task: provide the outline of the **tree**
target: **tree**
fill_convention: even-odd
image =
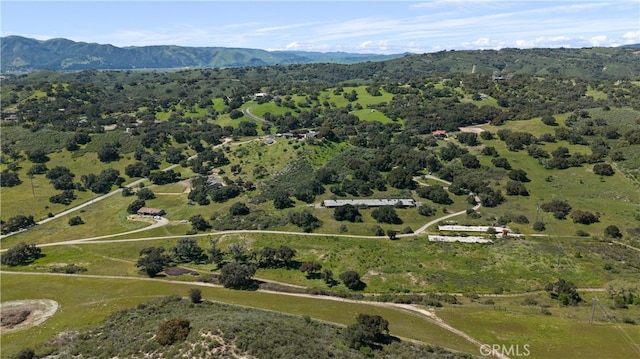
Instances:
[[[49,161],[50,159],[42,148],[37,148],[26,151],[27,156],[30,161],[34,163],[45,163]]]
[[[293,211],[289,212],[288,216],[290,222],[301,228],[306,232],[311,232],[322,225],[322,221],[317,218],[310,210],[305,208],[301,211]]]
[[[380,223],[399,224],[403,223],[402,219],[398,216],[393,206],[382,206],[375,209],[371,212],[371,216],[378,222]]]
[[[72,226],[80,225],[85,223],[81,218],[80,216],[75,216],[71,218],[70,218],[68,222],[69,225]]]
[[[26,216],[21,214],[16,216],[8,218],[7,222],[1,224],[1,233],[4,234],[17,231],[21,229],[28,228],[36,224],[34,219],[32,215]]]
[[[136,214],[139,209],[145,206],[145,201],[140,199],[137,199],[132,202],[132,204],[131,202],[127,208],[127,212],[131,214]]]
[[[544,231],[546,228],[545,229],[545,224],[543,222],[537,221],[539,222],[535,222],[532,227],[533,229],[534,230],[538,232]]]
[[[116,161],[120,159],[120,155],[116,146],[117,145],[111,144],[105,144],[99,148],[97,152],[98,158],[101,162],[105,162],[106,163]]]
[[[222,266],[220,277],[219,279],[225,288],[240,289],[249,289],[253,287],[254,283],[252,278],[255,273],[255,268],[251,265],[236,263],[229,263]]]
[[[236,263],[242,263],[246,262],[248,255],[248,250],[245,244],[241,242],[236,242],[238,243],[232,243],[227,247],[227,251],[231,256]]]
[[[159,273],[163,271],[171,262],[171,257],[163,252],[166,250],[162,247],[145,247],[140,252],[140,257],[135,266],[140,268],[150,277],[155,277]]]
[[[171,256],[174,262],[181,263],[194,262],[198,263],[204,261],[205,257],[204,250],[200,247],[194,239],[190,238],[181,238],[174,247],[171,248]]]
[[[154,172],[149,174],[149,179],[155,184],[159,185],[177,182],[181,176],[181,174],[176,172],[172,170],[162,171]]]
[[[232,204],[229,209],[229,213],[233,216],[240,216],[247,215],[251,212],[250,211],[249,207],[244,203],[240,202],[235,202],[237,203]]]
[[[190,221],[193,230],[197,232],[198,231],[205,231],[211,228],[211,226],[206,220],[203,216],[198,214],[189,218],[189,223]]]
[[[161,345],[171,345],[179,341],[184,341],[187,337],[190,330],[190,321],[186,319],[180,318],[171,318],[160,324],[156,332],[155,340]]]
[[[283,267],[287,268],[291,267],[293,258],[294,258],[296,254],[296,250],[286,246],[281,246],[276,249],[276,254],[275,258],[279,261],[281,262]]]
[[[322,278],[325,283],[326,284],[330,287],[332,287],[336,285],[337,284],[334,278],[333,277],[333,273],[331,270],[325,269],[324,269],[321,275]]]
[[[605,176],[611,176],[615,174],[615,171],[614,171],[612,166],[608,164],[600,163],[599,164],[595,164],[593,167],[593,172],[598,175]]]
[[[350,204],[346,204],[343,206],[337,207],[334,211],[333,218],[338,221],[344,221],[344,220],[352,222],[362,222],[362,217],[357,207]]]
[[[428,199],[436,203],[441,204],[452,204],[453,200],[449,196],[448,192],[442,186],[438,185],[434,185],[430,186],[422,186],[417,189],[416,193],[419,197]]]
[[[594,223],[599,221],[599,219],[597,215],[589,211],[585,211],[577,209],[571,212],[570,216],[572,219],[574,223],[587,224],[589,224]]]
[[[318,277],[318,272],[322,269],[322,265],[320,263],[313,261],[308,261],[302,263],[299,269],[306,274],[307,272],[306,277],[310,279],[313,278]]]
[[[274,200],[274,207],[277,209],[283,209],[291,207],[293,207],[293,201],[284,193],[280,192],[275,195]]]
[[[466,153],[468,154],[465,154],[460,157],[462,165],[467,168],[472,168],[470,169],[478,168],[481,166],[479,161],[476,157],[476,156]]]
[[[22,182],[19,177],[17,173],[13,172],[11,172],[5,169],[1,172],[0,173],[0,187],[12,187],[21,184]]]
[[[558,126],[558,124],[553,116],[549,115],[544,115],[541,119],[542,123],[548,126]]]
[[[4,265],[13,266],[23,265],[28,264],[32,262],[41,257],[41,249],[32,244],[29,245],[23,242],[7,250],[0,258],[0,263]]]
[[[139,199],[144,200],[148,200],[156,198],[156,197],[154,193],[151,189],[147,188],[142,188],[136,192],[136,195]]]
[[[73,190],[64,190],[62,193],[52,196],[49,199],[50,202],[59,204],[68,205],[75,199],[77,198]]]
[[[544,203],[539,207],[545,212],[549,212],[553,213],[554,217],[557,219],[564,219],[570,212],[572,208],[567,201],[559,200],[553,200],[550,202]]]
[[[348,346],[354,349],[359,349],[364,346],[371,346],[375,344],[384,342],[389,332],[389,322],[381,316],[364,314],[358,314],[356,318],[357,323],[350,325],[344,330],[343,334],[346,340]]]
[[[181,162],[185,157],[183,153],[181,148],[171,147],[170,147],[166,149],[165,154],[165,158],[168,163],[177,164]]]
[[[136,162],[134,163],[126,166],[124,170],[124,172],[127,176],[132,177],[145,177],[149,175],[150,171],[150,169],[142,162]]]
[[[506,187],[506,191],[507,195],[511,195],[513,196],[517,195],[524,196],[529,196],[529,192],[528,191],[522,182],[514,181],[512,180],[507,182]]]
[[[388,173],[387,177],[387,181],[389,185],[395,188],[402,189],[411,189],[415,188],[416,184],[413,178],[413,174],[409,169],[403,168],[398,167],[393,169]]]
[[[604,231],[604,234],[606,238],[622,238],[623,235],[622,234],[618,227],[614,225],[610,225],[606,227]]]
[[[583,300],[578,293],[576,285],[571,282],[567,281],[563,279],[559,279],[556,283],[548,283],[545,288],[547,292],[549,292],[551,298],[558,300],[565,306],[576,305]]]
[[[496,157],[498,158],[493,158],[491,161],[494,166],[499,168],[503,168],[507,170],[511,170],[511,166],[509,162],[506,158],[500,157]]]
[[[351,270],[341,273],[339,276],[340,279],[346,287],[352,290],[362,290],[367,285],[361,281],[360,276],[357,272]]]
[[[209,243],[209,248],[207,248],[208,257],[207,262],[210,263],[214,263],[216,264],[218,268],[220,268],[224,262],[224,253],[217,245],[218,239],[211,239]]]
[[[522,182],[530,182],[530,180],[527,176],[526,172],[520,169],[514,169],[509,172],[508,177],[512,180]]]
[[[418,213],[423,216],[431,216],[435,214],[435,209],[426,204],[421,204],[418,208]]]
[[[201,290],[196,288],[191,288],[189,291],[189,297],[192,303],[197,304],[201,302],[202,300]]]
[[[474,146],[478,145],[478,136],[476,133],[470,132],[462,132],[457,135],[457,137],[458,141],[468,146]]]

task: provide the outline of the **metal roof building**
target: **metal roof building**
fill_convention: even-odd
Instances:
[[[393,206],[400,203],[404,206],[408,207],[412,207],[416,206],[416,202],[412,199],[346,199],[342,200],[324,200],[322,204],[323,207],[331,208],[340,207],[349,204],[355,206],[380,207],[381,206]]]

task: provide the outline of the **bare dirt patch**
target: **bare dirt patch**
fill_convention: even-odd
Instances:
[[[59,305],[56,301],[45,299],[39,299],[35,300],[23,300],[0,303],[0,323],[3,334],[13,332],[18,330],[25,329],[41,324],[54,314],[57,310]]]

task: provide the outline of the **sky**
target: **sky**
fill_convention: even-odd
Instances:
[[[434,52],[445,50],[518,48],[574,48],[598,46],[606,47],[640,43],[640,0],[567,0],[553,1],[539,0],[517,1],[491,0],[373,1],[110,1],[13,1],[2,0],[0,4],[1,36],[16,35],[38,39],[65,38],[76,41],[114,45],[119,47],[157,45],[254,48],[267,50],[330,51],[385,54]]]

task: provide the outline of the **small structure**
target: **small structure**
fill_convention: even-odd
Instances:
[[[334,208],[343,206],[349,204],[355,206],[380,207],[381,206],[394,206],[399,204],[405,207],[416,207],[416,202],[412,199],[345,199],[343,200],[325,200],[322,202],[322,206],[328,208]]]
[[[153,208],[147,207],[141,207],[137,212],[138,215],[147,216],[154,216],[152,217],[160,216],[164,215],[166,212],[162,209]]]
[[[444,130],[436,130],[432,132],[432,135],[437,138],[446,138],[447,136],[446,131]]]

